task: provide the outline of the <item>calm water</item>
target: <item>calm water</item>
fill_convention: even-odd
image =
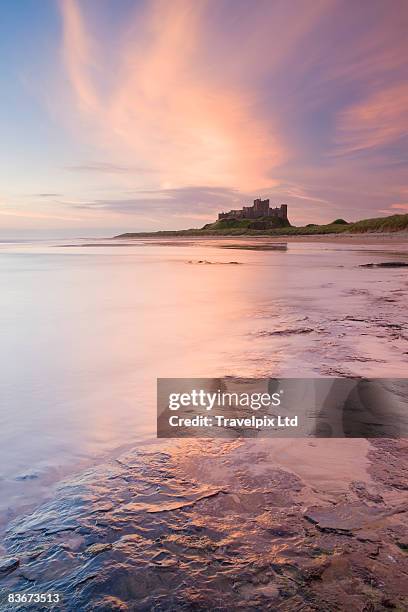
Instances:
[[[64,246],[60,243],[0,244],[1,337],[0,352],[0,422],[2,437],[0,448],[0,510],[3,522],[50,492],[51,485],[83,465],[95,463],[130,446],[155,440],[155,398],[157,377],[267,376],[360,375],[405,377],[407,370],[407,310],[408,275],[406,269],[365,269],[359,264],[408,258],[406,246],[363,247],[318,243],[289,243],[286,250],[269,251],[222,248],[239,240],[161,241],[138,241],[129,246],[111,246],[106,241],[89,246]]]

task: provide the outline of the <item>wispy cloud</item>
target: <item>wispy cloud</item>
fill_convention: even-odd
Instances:
[[[202,216],[214,214],[221,208],[231,208],[251,198],[248,194],[243,194],[233,189],[207,186],[195,186],[182,188],[135,191],[131,197],[112,199],[97,199],[90,202],[74,204],[74,208],[84,210],[94,210],[110,212],[118,214],[136,215],[148,213],[165,213],[171,216],[179,216],[187,214],[189,216]]]
[[[337,138],[335,143],[339,145],[337,152],[343,155],[347,154],[376,149],[386,146],[408,137],[408,83],[398,84],[383,90],[377,91],[367,98],[353,105],[340,114],[337,129]]]
[[[100,93],[94,77],[96,68],[103,60],[76,1],[62,0],[62,10],[64,27],[63,52],[68,75],[80,112],[99,125],[101,139],[109,139],[113,149],[137,158],[142,164],[158,172],[162,186],[176,186],[207,183],[234,186],[243,189],[265,186],[271,182],[270,172],[287,158],[287,151],[271,121],[262,120],[257,111],[257,100],[251,91],[219,80],[218,75],[204,69],[202,46],[209,6],[207,1],[193,3],[188,0],[177,0],[172,3],[152,0],[143,16],[143,33],[130,29],[117,59],[117,76],[108,92]]]
[[[39,194],[34,194],[34,197],[47,198],[59,197],[62,195],[58,193],[37,193]]]
[[[285,186],[283,185],[280,190],[287,194],[289,197],[302,200],[317,202],[329,205],[330,201],[322,198],[310,192],[305,190],[304,188],[300,187]]]
[[[83,111],[92,112],[96,111],[99,107],[100,102],[92,84],[88,76],[88,72],[94,65],[95,59],[93,45],[91,38],[87,32],[82,17],[79,6],[75,0],[61,0],[61,6],[63,17],[63,54],[68,75],[73,87],[77,93],[77,100]]]
[[[399,203],[395,204],[392,204],[390,208],[393,209],[397,209],[403,211],[408,211],[408,203]]]
[[[406,173],[408,97],[406,58],[408,54],[408,14],[406,0],[373,0],[351,3],[347,0],[255,0],[156,0],[114,1],[61,0],[43,5],[41,17],[9,43],[22,51],[9,57],[16,63],[4,72],[4,109],[0,120],[11,127],[3,145],[3,225],[26,226],[52,226],[53,220],[77,227],[113,227],[131,220],[140,227],[181,227],[192,219],[211,220],[219,210],[242,205],[261,195],[277,203],[287,202],[293,223],[325,221],[341,216],[350,219],[406,211],[408,189]],[[54,7],[60,14],[62,28],[55,27]],[[34,8],[27,7],[27,21]],[[25,166],[20,170],[22,149]]]
[[[80,221],[80,217],[76,217],[72,215],[64,215],[48,213],[37,212],[30,210],[4,209],[0,209],[0,215],[3,216],[20,218],[31,219],[36,219],[66,221]]]
[[[386,185],[390,182],[384,167],[402,160],[403,141],[408,125],[408,90],[402,79],[407,48],[404,23],[407,19],[403,1],[395,0],[392,12],[378,0],[352,7],[341,0],[289,3],[257,0],[256,6],[242,0],[199,0],[152,1],[136,3],[111,33],[116,45],[102,36],[92,6],[73,0],[61,0],[64,63],[82,132],[101,151],[107,150],[112,161],[75,164],[68,169],[84,174],[122,175],[127,188],[147,186],[174,192],[150,199],[150,206],[168,204],[169,215],[173,214],[175,198],[188,209],[201,207],[191,187],[221,187],[253,196],[267,189],[286,195],[280,188],[287,184],[286,199],[299,205],[354,208],[357,200],[345,186],[345,180],[359,190],[359,210],[370,207],[378,195],[378,180],[372,178],[382,173]],[[136,211],[137,206],[118,195],[116,210]],[[401,170],[397,169],[399,183],[403,183]],[[210,213],[214,199],[206,204]]]
[[[75,165],[66,166],[67,170],[75,172],[110,174],[126,174],[149,173],[150,169],[143,167],[134,166],[107,162],[90,162],[88,163],[83,163]]]

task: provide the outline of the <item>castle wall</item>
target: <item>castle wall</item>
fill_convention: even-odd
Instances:
[[[218,220],[227,219],[253,219],[267,216],[281,218],[279,219],[287,220],[287,205],[284,204],[279,207],[274,208],[270,208],[270,203],[269,199],[263,200],[257,198],[254,202],[253,206],[245,206],[239,210],[231,210],[228,212],[222,212],[218,214]]]

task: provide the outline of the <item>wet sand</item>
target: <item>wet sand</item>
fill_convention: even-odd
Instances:
[[[351,233],[327,234],[289,235],[269,236],[265,235],[253,236],[248,235],[224,236],[217,235],[187,236],[175,236],[167,239],[163,238],[150,236],[135,238],[119,239],[115,239],[117,245],[124,245],[128,246],[140,242],[153,242],[164,245],[181,243],[180,244],[186,243],[193,244],[197,242],[216,241],[229,241],[256,242],[264,241],[271,243],[332,243],[361,246],[368,245],[383,245],[388,244],[408,248],[408,231],[400,232],[383,232]],[[91,244],[83,245],[84,246],[96,246]]]
[[[258,238],[265,238],[269,241],[274,242],[297,242],[320,243],[333,243],[362,246],[363,245],[378,245],[389,244],[397,246],[399,244],[408,248],[408,232],[385,232],[383,233],[370,233],[362,234],[358,233],[354,234],[350,233],[318,235],[278,236],[265,237],[261,236]]]

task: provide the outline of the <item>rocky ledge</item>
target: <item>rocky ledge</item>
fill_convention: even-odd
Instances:
[[[5,555],[0,564],[1,603],[8,592],[59,592],[63,602],[57,605],[14,606],[13,610],[121,611],[130,610],[205,610],[354,611],[407,610],[408,603],[406,442],[380,439],[371,447],[371,482],[352,481],[348,489],[337,496],[320,496],[293,473],[269,465],[268,453],[249,442],[184,441],[163,451],[137,450],[61,484],[54,499],[11,525],[4,541]],[[0,610],[9,610],[4,602]]]

